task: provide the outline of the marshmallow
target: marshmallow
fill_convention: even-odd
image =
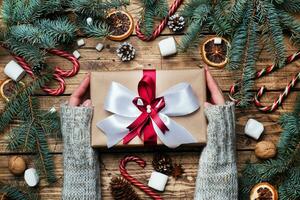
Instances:
[[[54,113],[57,112],[55,107],[52,107],[49,111],[50,113]]]
[[[80,40],[77,40],[77,45],[80,47],[84,45],[85,43],[86,42],[82,39],[78,39]]]
[[[90,17],[89,16],[86,20],[86,21],[88,25],[92,25],[93,21],[94,20]]]
[[[215,37],[214,40],[214,44],[221,44],[222,42],[222,38],[218,37]]]
[[[79,51],[75,50],[73,53],[74,57],[78,59],[79,59],[81,55],[80,55]]]
[[[158,43],[161,55],[164,56],[169,56],[177,53],[176,42],[174,38],[175,37],[169,37],[167,38],[162,40]]]
[[[96,50],[100,52],[103,48],[105,46],[101,43],[98,43],[95,48],[96,48]]]
[[[24,178],[26,183],[27,183],[29,187],[35,187],[39,182],[39,177],[37,172],[36,169],[32,168],[30,168],[26,170],[24,174]]]
[[[153,171],[149,180],[148,185],[150,187],[156,190],[160,191],[164,191],[166,184],[168,180],[168,176],[159,172]]]
[[[24,69],[16,62],[13,60],[12,60],[7,64],[6,65],[4,69],[4,73],[13,80],[16,81],[18,81],[22,79],[26,73]]]
[[[261,135],[264,130],[264,128],[263,124],[253,119],[249,119],[246,124],[245,129],[245,134],[257,140]]]

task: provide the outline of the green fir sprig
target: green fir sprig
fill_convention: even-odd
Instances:
[[[37,200],[39,199],[39,195],[37,190],[34,188],[25,188],[21,186],[15,185],[11,184],[13,183],[8,183],[0,182],[0,195],[1,193],[5,194],[8,199],[13,200]]]
[[[141,0],[143,10],[142,8],[142,10],[140,14],[141,16],[139,22],[141,27],[141,31],[148,37],[150,37],[154,30],[155,21],[157,20],[161,20],[167,16],[168,14],[168,4],[166,0]]]
[[[187,21],[188,28],[180,43],[181,49],[185,51],[190,47],[198,46],[200,40],[203,34],[201,34],[205,28],[208,28],[218,35],[227,37],[231,42],[229,53],[229,62],[226,69],[235,70],[242,70],[242,78],[240,84],[240,89],[233,97],[239,100],[238,106],[247,107],[253,98],[252,90],[254,86],[255,68],[259,55],[258,50],[259,46],[264,46],[270,54],[274,63],[280,67],[284,66],[286,54],[284,40],[285,32],[289,35],[292,42],[296,45],[300,45],[300,21],[294,15],[300,13],[300,0],[238,0],[234,1],[226,0],[190,0],[185,3],[181,12]]]
[[[48,137],[56,137],[60,135],[60,126],[59,119],[58,115],[56,111],[44,111],[39,109],[39,103],[37,98],[32,96],[25,96],[20,98],[21,101],[19,106],[22,108],[22,112],[18,113],[17,117],[20,121],[19,126],[15,128],[10,132],[9,136],[9,140],[8,149],[14,151],[18,150],[28,152],[34,152],[36,157],[35,161],[38,171],[40,175],[45,177],[49,183],[53,183],[57,180],[54,171],[54,164],[53,157],[49,150],[47,140]]]
[[[106,18],[109,12],[116,9],[123,7],[129,4],[129,0],[109,0],[105,1],[93,0],[71,0],[66,2],[66,6],[73,11],[76,17],[75,22],[81,31],[89,37],[95,37],[99,38],[108,36],[110,34],[108,26],[106,22]],[[87,24],[87,18],[91,18],[92,20],[91,24]]]
[[[214,1],[208,0],[190,0],[185,3],[183,8],[181,12],[182,15],[187,21],[188,28],[180,43],[180,46],[183,51],[187,51],[188,47],[194,46],[198,46],[193,44],[197,43],[200,38],[201,34],[205,27],[209,27],[215,32],[219,35],[227,35],[231,34],[230,13],[231,0],[218,0]]]
[[[231,12],[231,16],[233,27],[231,41],[231,47],[229,53],[229,62],[226,68],[233,70],[240,69],[243,71],[240,89],[233,97],[240,100],[237,106],[244,107],[249,106],[254,94],[252,91],[254,86],[255,70],[256,62],[259,56],[258,51],[258,46],[263,45],[273,59],[273,63],[280,67],[284,67],[286,54],[284,40],[284,34],[286,30],[290,33],[291,39],[296,45],[300,45],[299,34],[300,21],[295,19],[289,12],[298,12],[298,6],[292,3],[290,8],[289,4],[291,1],[282,0],[274,1],[269,1],[255,0],[251,1],[241,0],[237,0],[233,6]]]
[[[65,17],[53,15],[56,12],[63,11],[63,4],[61,0],[30,0],[26,1],[20,0],[7,0],[3,1],[2,10],[2,14],[5,25],[4,36],[5,36],[1,42],[13,53],[24,58],[32,68],[45,62],[46,54],[47,49],[57,48],[58,46],[67,44],[74,40],[77,27],[73,24]]]
[[[54,164],[53,159],[48,147],[47,138],[50,137],[60,138],[60,122],[59,117],[56,111],[44,111],[39,109],[39,102],[37,98],[32,95],[35,91],[45,85],[50,80],[51,76],[49,75],[44,75],[44,76],[36,80],[29,86],[22,91],[20,86],[19,89],[7,104],[3,112],[0,117],[0,132],[2,132],[12,120],[17,119],[20,121],[19,126],[13,129],[8,136],[8,149],[13,151],[34,152],[36,157],[35,163],[40,174],[45,177],[50,184],[56,181],[54,170]]]
[[[300,100],[298,97],[294,112],[284,114],[280,118],[279,122],[283,130],[280,137],[279,141],[277,145],[277,155],[275,158],[264,161],[260,163],[248,164],[243,171],[240,180],[240,195],[241,199],[249,199],[249,193],[252,187],[256,184],[260,182],[266,181],[278,187],[279,195],[279,199],[290,200],[295,200],[300,198],[300,128]]]

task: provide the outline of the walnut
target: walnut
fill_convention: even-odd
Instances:
[[[258,158],[265,159],[273,158],[276,154],[276,147],[274,143],[269,141],[263,141],[258,143],[257,143],[255,147],[255,154]]]
[[[8,163],[8,167],[11,173],[18,176],[18,175],[22,175],[24,172],[26,168],[26,163],[24,159],[22,157],[18,156],[14,156],[10,158]]]

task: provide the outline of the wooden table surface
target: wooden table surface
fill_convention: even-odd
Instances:
[[[80,61],[81,65],[81,69],[77,76],[66,79],[67,88],[64,95],[57,97],[50,96],[43,94],[38,95],[41,103],[41,108],[48,109],[53,106],[58,109],[61,103],[66,101],[77,86],[86,74],[91,71],[112,71],[142,69],[148,68],[165,69],[179,69],[197,68],[203,64],[197,47],[186,53],[179,53],[175,56],[167,58],[162,58],[159,53],[158,42],[172,34],[166,29],[161,36],[152,42],[144,42],[140,40],[133,34],[128,40],[136,48],[137,52],[136,58],[130,62],[124,63],[119,60],[115,52],[119,42],[115,42],[107,40],[93,39],[85,39],[86,45],[79,49],[81,56]],[[248,109],[236,109],[236,124],[238,168],[241,170],[247,161],[254,162],[258,162],[254,154],[253,150],[257,141],[247,137],[244,134],[244,125],[249,118],[253,118],[263,123],[265,127],[264,133],[260,140],[265,140],[277,142],[281,132],[280,126],[277,121],[280,115],[293,109],[296,97],[296,92],[292,92],[281,108],[275,112],[268,114],[260,112],[253,106]],[[174,162],[182,164],[184,171],[183,177],[176,180],[170,178],[165,191],[160,195],[169,200],[185,199],[189,200],[193,198],[198,161],[201,150],[190,150],[182,152],[172,150],[168,150]],[[140,152],[136,151],[124,152],[103,152],[100,157],[101,163],[101,186],[102,196],[104,200],[112,199],[110,194],[109,183],[112,177],[119,174],[118,165],[119,161],[124,155],[131,154],[142,156],[146,160],[148,164],[146,168],[142,170],[136,163],[130,163],[128,167],[129,173],[133,175],[142,182],[146,183],[152,170],[151,164],[153,152],[149,151]],[[269,90],[268,95],[263,96],[263,102],[269,104],[287,84],[293,75],[297,73],[300,66],[300,62],[298,61],[266,77],[256,81],[256,88],[265,85]],[[53,186],[47,186],[44,180],[41,181],[40,188],[41,199],[48,200],[52,200],[61,199],[63,169],[62,162],[63,158],[62,153],[62,141],[53,140],[49,139],[50,150],[53,154],[56,167],[55,171],[59,179]],[[22,153],[15,152],[11,152],[6,149],[7,143],[5,139],[11,128],[15,127],[19,123],[15,122],[3,133],[5,134],[0,133],[0,180],[3,181],[19,182],[23,185],[23,178],[13,176],[9,171],[7,166],[8,158],[14,155]],[[240,72],[235,71],[231,72],[224,69],[211,68],[211,72],[219,84],[224,93],[227,94],[230,86],[240,77]],[[7,78],[3,73],[4,66],[13,58],[4,49],[0,49],[0,81],[5,80]],[[272,63],[272,58],[264,49],[257,64],[257,70],[265,67]],[[58,65],[64,68],[71,68],[70,63],[62,58],[56,57],[48,57],[48,63],[52,66]],[[126,8],[134,17],[136,21],[138,18],[138,13],[141,9],[137,0],[133,0],[131,5]],[[286,39],[287,56],[297,51],[291,44]],[[105,43],[105,48],[100,53],[95,50],[95,46],[99,42]],[[31,154],[22,154],[28,163],[32,163]],[[143,199],[149,199],[145,194],[137,190],[137,191]],[[2,99],[0,102],[0,110],[3,110],[5,103]],[[176,40],[180,41],[182,34],[174,35]],[[210,33],[204,32],[202,38],[208,37]],[[295,90],[299,90],[300,84]]]

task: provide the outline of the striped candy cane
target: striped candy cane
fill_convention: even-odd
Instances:
[[[264,86],[259,89],[255,96],[253,100],[254,104],[258,107],[259,110],[266,112],[271,112],[277,109],[282,104],[285,99],[289,94],[291,90],[296,84],[298,81],[300,77],[299,72],[285,88],[284,92],[280,94],[278,98],[276,99],[272,105],[267,106],[263,106],[261,102],[259,101],[260,97],[264,94],[265,90]],[[256,72],[255,78],[252,79],[257,79],[261,77],[265,76],[281,68],[278,65],[274,64],[270,66],[262,69]],[[238,105],[240,101],[239,99],[235,99],[234,96],[238,91],[241,83],[242,82],[238,82],[236,83],[230,87],[229,94],[229,98],[233,101]],[[295,61],[295,60],[300,59],[300,51],[297,51],[299,52],[293,54],[286,58],[285,63],[285,65],[287,65]]]
[[[146,162],[142,159],[140,157],[134,156],[126,156],[120,161],[119,168],[121,174],[124,178],[137,187],[143,191],[153,199],[156,200],[162,200],[162,198],[156,193],[148,187],[143,184],[136,179],[129,175],[126,169],[126,166],[128,162],[135,162],[140,165],[143,169],[146,165]]]
[[[49,49],[48,52],[54,55],[55,55],[68,59],[73,65],[72,69],[68,70],[63,70],[59,67],[55,67],[54,73],[53,75],[53,79],[57,81],[59,85],[59,87],[54,89],[53,88],[45,87],[42,88],[44,92],[48,93],[50,95],[57,96],[63,94],[65,90],[65,82],[63,78],[64,77],[71,77],[75,76],[78,72],[80,68],[80,66],[79,62],[73,55],[61,50],[53,49]],[[25,59],[19,56],[13,55],[14,58],[21,67],[33,78],[35,78],[35,76],[31,68],[27,62],[26,63]]]
[[[281,93],[277,99],[276,99],[272,105],[267,106],[263,106],[259,100],[262,95],[263,95],[265,91],[265,87],[264,86],[260,88],[254,98],[254,102],[256,106],[257,106],[259,110],[266,112],[271,112],[275,110],[282,104],[284,100],[289,94],[291,90],[299,80],[300,78],[300,71],[291,81],[285,88],[283,93]]]
[[[136,25],[136,31],[137,37],[144,41],[151,41],[158,37],[164,29],[166,27],[168,20],[169,17],[173,15],[182,3],[185,0],[175,0],[171,6],[169,10],[168,14],[160,23],[153,32],[150,37],[145,36],[141,31],[140,27],[140,23],[138,22]]]

